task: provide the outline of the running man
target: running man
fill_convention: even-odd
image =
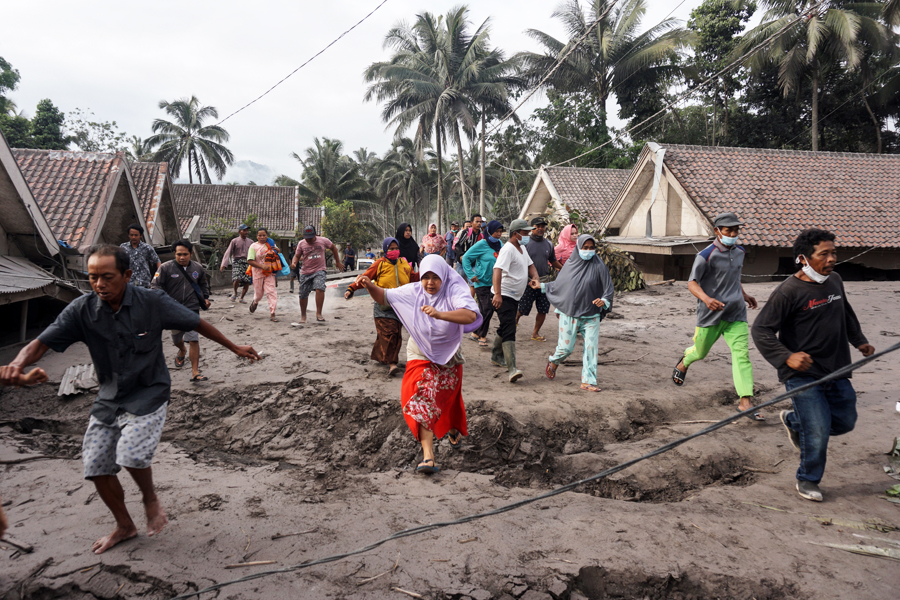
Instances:
[[[210,305],[210,283],[208,275],[200,264],[191,260],[192,244],[187,240],[179,240],[173,245],[175,260],[165,262],[158,270],[151,285],[151,289],[161,289],[172,298],[199,316],[201,308],[208,309]],[[175,367],[183,368],[188,352],[183,342],[188,342],[190,351],[189,355],[192,371],[191,382],[207,381],[208,377],[201,375],[199,368],[200,349],[198,331],[173,330],[171,334],[173,343],[179,351],[175,358]]]
[[[532,219],[531,224],[534,228],[531,233],[530,237],[525,237],[522,241],[536,269],[540,282],[545,283],[550,282],[550,265],[559,270],[564,266],[557,260],[553,244],[543,236],[545,236],[547,223],[543,216]],[[540,330],[550,309],[550,303],[546,295],[539,286],[534,288],[530,286],[525,289],[519,304],[516,319],[517,326],[521,317],[529,315],[533,305],[537,303],[537,312],[531,340],[541,342],[546,341],[546,338],[540,335]]]
[[[500,250],[493,268],[493,298],[492,303],[498,315],[499,325],[492,347],[491,363],[497,366],[507,365],[510,383],[514,383],[522,378],[523,374],[516,366],[515,340],[516,336],[516,316],[519,303],[530,280],[538,280],[537,272],[527,251],[522,247],[521,242],[534,228],[523,219],[514,219],[510,225],[508,243],[504,244]]]
[[[243,286],[239,301],[241,303],[246,303],[245,296],[251,284],[252,278],[247,274],[248,266],[247,258],[249,249],[253,242],[249,235],[249,227],[245,224],[241,224],[238,228],[238,237],[231,240],[222,258],[220,271],[224,271],[230,260],[232,270],[233,292],[230,298],[233,302],[239,299],[237,295],[239,286]]]
[[[851,364],[850,343],[866,357],[876,352],[863,334],[859,321],[850,305],[840,276],[833,272],[836,262],[835,235],[822,229],[807,229],[799,234],[793,245],[794,260],[802,268],[777,287],[755,321],[752,331],[754,342],[764,358],[778,370],[779,381],[784,382],[787,392],[808,384]],[[856,394],[848,376],[819,384],[793,397],[793,410],[782,410],[780,417],[793,447],[800,452],[800,465],[796,474],[796,488],[800,496],[808,500],[821,502],[823,498],[819,485],[824,474],[829,437],[845,434],[853,430],[857,419]]]
[[[747,307],[757,309],[757,301],[744,291],[741,284],[741,275],[745,252],[737,243],[740,228],[743,224],[734,213],[726,212],[716,216],[714,223],[716,239],[696,256],[687,288],[697,299],[697,323],[693,339],[694,345],[686,349],[683,356],[676,365],[672,377],[675,385],[683,386],[687,370],[691,364],[704,358],[718,339],[722,336],[731,350],[733,378],[736,391],[740,399],[737,411],[742,412],[753,408],[753,371],[749,356],[749,329],[747,321]],[[765,417],[758,412],[747,416],[753,420],[764,421]]]
[[[125,505],[125,494],[116,473],[124,466],[140,489],[147,520],[147,534],[153,537],[169,522],[154,489],[151,464],[165,420],[171,384],[163,353],[161,335],[163,329],[194,330],[229,349],[240,357],[258,360],[259,356],[251,346],[237,346],[213,326],[160,290],[150,290],[128,284],[131,276],[126,249],[111,244],[92,247],[87,258],[89,281],[94,292],[75,299],[41,335],[22,349],[12,363],[0,368],[0,386],[32,385],[47,380],[47,374],[38,367],[25,375],[24,368],[38,361],[49,349],[62,353],[75,342],[84,342],[89,349],[101,387],[92,407],[82,451],[85,478],[92,481],[99,496],[112,513],[116,522],[115,530],[93,543],[92,552],[100,554],[119,543],[138,535],[137,529]]]
[[[344,267],[340,259],[337,247],[327,238],[316,235],[315,227],[309,226],[303,229],[303,239],[298,243],[291,267],[296,268],[298,262],[302,261],[299,280],[299,301],[301,312],[300,323],[307,323],[307,314],[308,296],[315,289],[316,315],[316,322],[325,322],[322,312],[324,301],[326,285],[326,250],[330,249],[333,255],[335,268],[340,272],[344,272]]]
[[[134,223],[129,225],[128,232],[129,241],[120,245],[127,252],[133,274],[131,283],[140,287],[149,288],[153,277],[160,265],[160,259],[152,246],[142,241],[143,229],[139,224]]]

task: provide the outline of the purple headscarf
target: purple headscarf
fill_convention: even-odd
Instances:
[[[482,324],[482,317],[466,283],[456,271],[450,268],[441,255],[428,255],[420,264],[420,274],[433,273],[441,279],[441,286],[437,294],[431,295],[426,293],[421,283],[411,283],[395,289],[385,290],[385,297],[424,355],[432,362],[443,365],[450,361],[459,348],[464,334],[475,330]],[[435,319],[425,314],[421,309],[427,304],[442,312],[464,309],[472,310],[477,316],[476,321],[466,326]]]

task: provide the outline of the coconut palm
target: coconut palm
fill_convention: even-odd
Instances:
[[[155,119],[151,127],[155,134],[146,140],[147,149],[159,146],[154,156],[154,160],[168,162],[174,178],[178,177],[186,159],[190,184],[194,173],[198,176],[199,182],[207,184],[211,183],[207,165],[212,167],[219,181],[223,178],[227,168],[234,163],[233,153],[222,144],[228,141],[230,136],[227,131],[218,125],[204,125],[204,120],[218,118],[217,108],[210,106],[202,106],[195,95],[172,102],[161,100],[158,106],[172,117],[173,121]]]
[[[879,3],[846,3],[835,1],[825,2],[810,12],[818,0],[762,0],[768,9],[759,26],[747,32],[735,51],[736,55],[742,55],[765,39],[774,36],[767,51],[755,53],[747,58],[747,64],[757,72],[771,61],[779,65],[779,84],[785,96],[795,92],[806,77],[811,81],[811,149],[816,152],[819,148],[819,120],[820,76],[827,66],[840,65],[848,69],[856,69],[864,56],[863,42],[871,48],[881,49],[889,45],[889,29],[877,20],[885,15]],[[785,31],[778,33],[792,23]]]
[[[583,42],[570,54],[543,85],[561,92],[587,92],[595,97],[600,106],[604,106],[611,93],[619,86],[627,85],[632,76],[640,73],[642,82],[680,74],[683,68],[672,64],[671,56],[690,44],[693,34],[678,26],[677,19],[668,18],[640,33],[642,20],[646,12],[646,0],[626,0],[616,6],[594,26]],[[535,86],[585,33],[594,21],[607,10],[612,0],[591,0],[586,11],[582,9],[580,0],[565,0],[551,15],[563,22],[570,39],[563,42],[540,30],[530,29],[525,32],[543,47],[543,53],[520,52],[512,59],[520,62],[529,83]]]
[[[409,214],[414,227],[418,223],[426,223],[430,215],[430,192],[434,178],[428,161],[420,159],[419,147],[412,138],[404,137],[395,140],[390,151],[386,153],[379,165],[376,188],[384,203],[384,209],[391,223],[396,226],[401,220],[400,214]]]
[[[314,138],[314,146],[307,148],[305,152],[305,158],[295,153],[290,154],[303,165],[302,181],[299,185],[299,195],[309,201],[314,201],[317,205],[327,198],[339,203],[348,200],[357,203],[373,201],[375,196],[368,182],[360,175],[359,165],[343,153],[343,143],[339,140],[324,138]]]
[[[364,99],[384,102],[382,117],[389,127],[394,126],[399,137],[411,126],[416,126],[414,138],[421,159],[426,143],[433,136],[437,170],[437,203],[438,223],[444,228],[445,214],[443,203],[443,166],[442,153],[449,135],[456,144],[458,155],[462,157],[462,135],[474,136],[475,121],[472,111],[479,105],[507,106],[507,88],[498,78],[505,70],[487,61],[491,54],[487,47],[490,33],[487,20],[470,33],[467,7],[461,6],[451,9],[444,18],[427,13],[419,14],[413,24],[400,22],[388,32],[383,45],[395,51],[389,61],[373,63],[365,70],[364,79],[371,84]]]

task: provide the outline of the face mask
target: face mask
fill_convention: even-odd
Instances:
[[[493,243],[499,242],[500,240],[500,238],[496,238],[490,235],[489,234],[488,239],[489,241]]]
[[[813,281],[820,284],[825,282],[828,279],[829,275],[823,275],[819,273],[809,265],[808,261],[807,263],[802,265],[802,269],[803,273]],[[800,264],[799,256],[795,261],[796,263]],[[805,256],[801,255],[805,260]]]
[[[519,243],[524,246],[528,244],[530,240],[530,237],[528,236],[522,236]]]
[[[721,243],[726,246],[731,246],[735,245],[738,239],[738,236],[731,237],[723,235],[720,240]]]
[[[400,255],[400,251],[398,250],[388,250],[386,253],[386,257],[390,260],[396,260],[398,259]]]
[[[579,250],[579,254],[582,259],[585,260],[589,260],[596,255],[596,251],[594,250]]]

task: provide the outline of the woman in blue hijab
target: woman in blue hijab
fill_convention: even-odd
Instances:
[[[553,282],[539,284],[540,289],[545,293],[559,316],[559,337],[555,353],[550,357],[545,371],[548,378],[554,380],[559,365],[574,352],[578,334],[582,334],[584,341],[583,364],[581,390],[599,392],[596,373],[599,337],[599,324],[611,308],[614,294],[613,281],[606,266],[596,253],[596,241],[592,236],[584,234],[577,238],[576,249]],[[534,281],[532,287],[539,287]]]

